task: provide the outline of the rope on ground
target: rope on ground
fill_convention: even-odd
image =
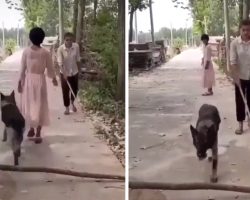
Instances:
[[[130,182],[129,184],[129,188],[132,189],[139,189],[158,190],[219,190],[237,192],[246,193],[250,193],[250,187],[244,186],[231,185],[227,184],[209,183],[168,183],[150,182]]]
[[[65,175],[79,177],[85,178],[104,179],[122,180],[126,180],[124,176],[117,175],[103,174],[92,173],[84,172],[78,172],[70,170],[66,170],[54,168],[40,167],[26,167],[18,166],[4,165],[0,165],[0,170],[5,171],[25,172],[38,172],[49,173]]]

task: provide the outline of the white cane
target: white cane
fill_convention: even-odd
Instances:
[[[238,85],[240,92],[242,98],[245,105],[248,119],[248,127],[250,127],[250,113],[246,98],[245,97],[243,93],[241,85]]]

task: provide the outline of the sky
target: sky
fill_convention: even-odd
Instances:
[[[4,27],[8,29],[12,28],[12,27],[14,28],[18,26],[18,20],[20,20],[19,25],[19,27],[23,27],[24,25],[24,20],[22,15],[22,11],[15,10],[14,8],[12,9],[8,9],[8,4],[4,1],[6,0],[0,0],[0,27],[2,28],[3,25],[2,25],[4,22]],[[16,0],[17,3],[20,0]],[[13,2],[15,2],[14,0]]]
[[[172,22],[172,27],[175,28],[181,28],[181,27],[185,28],[186,26],[186,19],[187,21],[187,27],[191,27],[192,25],[192,19],[189,11],[179,8],[175,8],[173,2],[172,4],[172,0],[153,0],[153,16],[154,26],[155,32],[159,31],[161,27],[169,27],[170,29],[170,25]],[[139,10],[137,13],[137,18],[138,32],[142,31],[145,32],[149,32],[150,28],[150,16],[149,9],[147,9],[140,12]],[[189,0],[185,0],[182,2],[187,3],[188,1]]]

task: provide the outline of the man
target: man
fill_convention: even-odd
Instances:
[[[237,121],[239,122],[239,126],[234,133],[238,134],[242,134],[243,132],[243,122],[245,119],[245,106],[242,98],[240,92],[239,87],[241,87],[243,92],[247,99],[248,105],[249,108],[250,106],[250,20],[243,20],[240,25],[240,37],[236,38],[231,44],[230,49],[230,64],[231,64],[230,68],[232,77],[235,83],[235,93],[236,109]]]
[[[72,33],[68,32],[64,34],[64,44],[59,47],[57,51],[57,55],[58,63],[60,70],[61,82],[63,97],[64,105],[66,109],[65,110],[64,114],[67,115],[70,113],[69,107],[71,102],[73,112],[76,112],[77,110],[74,104],[74,100],[75,100],[74,96],[77,96],[78,88],[78,74],[80,70],[80,53],[79,46],[77,43],[73,43],[74,39],[74,37]],[[72,88],[74,95],[73,95],[71,89],[70,91],[70,87]]]

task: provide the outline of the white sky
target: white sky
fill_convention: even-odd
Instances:
[[[183,27],[184,29],[186,26],[186,19],[187,21],[187,26],[190,27],[192,26],[192,20],[191,15],[190,15],[188,10],[186,10],[179,8],[175,8],[173,2],[172,4],[172,0],[153,0],[153,16],[154,26],[155,32],[158,32],[160,28],[165,27],[170,27],[171,22],[172,23],[172,27],[175,28],[179,28]],[[140,12],[139,10],[137,13],[137,17],[138,33],[139,31],[148,32],[150,29],[150,14],[149,9],[147,9]],[[184,0],[184,4],[188,2],[188,0]],[[129,17],[128,20],[129,22]]]
[[[2,29],[2,23],[4,23],[4,27],[8,29],[14,27],[14,28],[18,26],[18,20],[20,20],[19,25],[19,27],[23,27],[24,25],[24,20],[22,15],[22,11],[15,10],[14,8],[12,9],[8,9],[8,4],[4,1],[6,0],[0,0],[0,26]],[[16,0],[17,3],[20,0]],[[15,2],[14,0],[13,2]]]

